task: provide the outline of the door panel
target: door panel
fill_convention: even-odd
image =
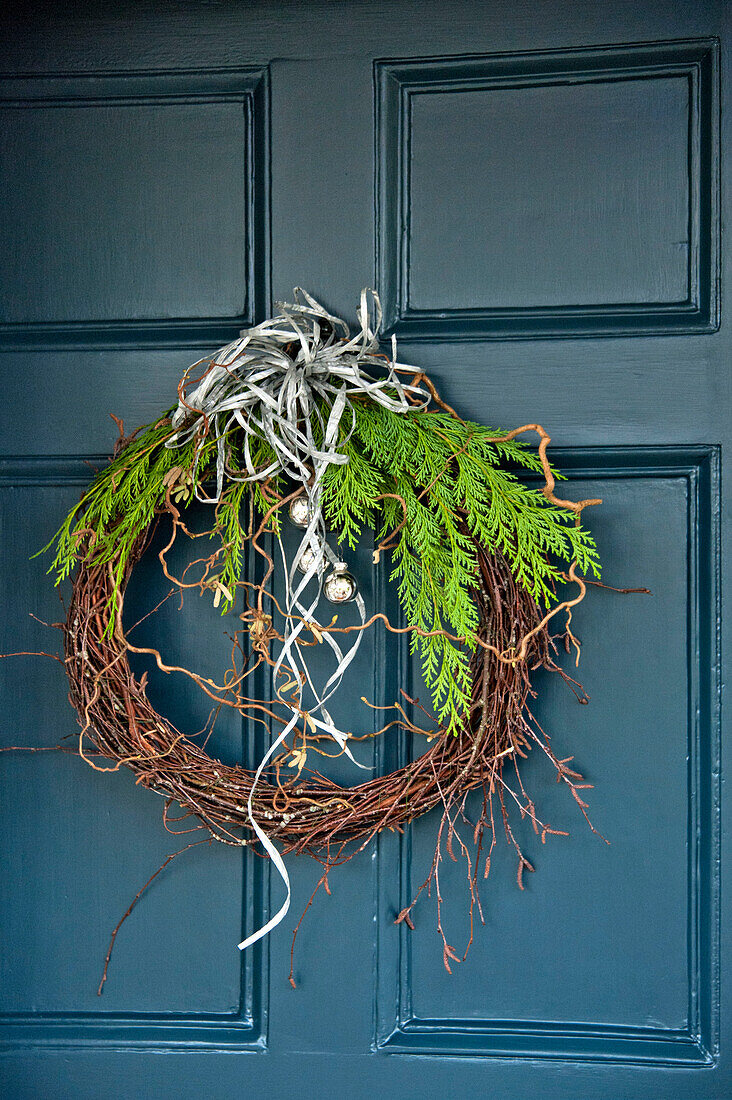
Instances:
[[[228,340],[253,319],[268,297],[268,142],[266,70],[252,68],[223,72],[132,74],[5,80],[0,104],[2,187],[7,197],[2,240],[0,319],[3,347],[114,346],[124,343],[199,347],[200,339]]]
[[[718,156],[718,44],[712,39],[672,44],[447,60],[378,63],[379,109],[377,120],[381,244],[380,275],[387,298],[387,313],[402,335],[505,336],[710,330],[716,327]]]
[[[716,850],[700,839],[713,837],[715,773],[718,759],[716,725],[709,717],[717,682],[700,656],[713,640],[716,453],[711,450],[603,449],[585,454],[573,451],[571,489],[582,498],[604,492],[603,511],[596,521],[597,535],[617,563],[634,570],[640,563],[654,598],[622,601],[606,591],[578,610],[577,625],[584,642],[580,673],[592,699],[584,709],[551,677],[538,678],[539,700],[532,710],[542,727],[553,731],[553,748],[560,758],[575,752],[594,788],[590,797],[593,822],[607,837],[605,822],[614,822],[607,845],[577,821],[550,767],[530,764],[532,789],[543,821],[571,831],[571,845],[581,850],[581,873],[561,842],[541,847],[527,819],[517,830],[518,840],[537,852],[539,874],[527,876],[524,893],[516,889],[516,862],[508,849],[497,852],[491,864],[492,891],[485,898],[486,923],[467,956],[489,980],[477,983],[467,962],[452,975],[435,972],[428,911],[417,922],[417,932],[403,931],[397,951],[380,939],[379,977],[384,986],[381,1041],[387,1050],[536,1053],[551,1057],[569,1053],[654,1060],[661,1056],[694,1064],[708,1062],[716,1024],[697,999],[716,974],[717,954],[714,921],[719,884]],[[409,836],[379,863],[383,923],[411,900],[433,858],[434,837],[427,820],[416,822]],[[446,860],[440,876],[444,898],[466,898],[465,869]],[[466,905],[448,907],[448,940],[465,945],[470,937]],[[643,534],[649,517],[666,535],[662,551]],[[638,649],[654,637],[653,662],[638,661]],[[621,689],[607,670],[623,669]],[[495,958],[511,960],[497,969]]]
[[[242,927],[262,923],[261,867],[218,847],[191,852],[179,875],[164,877],[146,897],[153,923],[130,924],[129,948],[139,961],[96,996],[111,930],[140,887],[169,854],[192,838],[169,836],[161,826],[161,799],[153,792],[140,789],[126,770],[111,774],[80,767],[76,754],[16,754],[3,757],[3,780],[7,785],[1,808],[6,872],[0,885],[3,912],[2,1001],[5,1040],[60,1043],[78,1040],[91,1043],[190,1041],[197,1028],[203,1040],[257,1046],[261,1041],[262,952],[243,958],[228,948],[240,940]],[[49,648],[48,630],[28,616],[28,609],[47,621],[59,619],[60,604],[51,584],[38,584],[37,560],[29,560],[46,536],[49,521],[69,510],[89,478],[90,465],[76,460],[17,459],[0,468],[0,512],[3,532],[15,532],[4,559],[2,580],[3,624],[2,650]],[[78,732],[71,709],[58,705],[66,690],[61,666],[31,660],[7,681],[6,706],[20,716],[13,725],[14,745],[77,744]],[[201,646],[209,676],[224,666],[228,642],[201,602],[186,608],[185,632],[173,614],[156,622],[156,640],[183,662],[192,662]],[[192,732],[203,727],[209,714],[204,699],[182,682],[162,693],[159,679],[151,681],[151,700]],[[128,622],[134,623],[166,594],[152,547],[129,588]],[[209,744],[215,754],[253,760],[254,747],[243,744],[241,723],[223,714]]]
[[[102,998],[96,992],[111,931],[143,883],[182,842],[162,828],[160,798],[124,773],[98,774],[69,752],[0,756],[3,875],[0,881],[0,1082],[7,1097],[197,1097],[331,1095],[558,1097],[605,1100],[715,1098],[732,1094],[729,1009],[730,927],[721,898],[730,840],[727,801],[720,803],[723,561],[729,518],[730,345],[724,295],[730,259],[719,251],[726,162],[729,6],[718,3],[620,5],[456,0],[253,5],[137,4],[50,14],[31,4],[4,17],[0,85],[1,172],[6,200],[0,229],[0,372],[1,651],[51,649],[55,637],[27,612],[53,623],[62,613],[43,560],[35,557],[115,439],[109,411],[137,426],[170,405],[182,370],[301,286],[351,320],[362,285],[377,285],[403,360],[423,366],[462,414],[502,427],[541,420],[573,495],[605,498],[591,517],[609,584],[649,586],[652,597],[592,591],[574,618],[583,648],[578,674],[592,700],[583,708],[556,678],[539,676],[536,714],[559,756],[573,756],[588,780],[593,834],[537,752],[522,767],[542,819],[572,835],[541,842],[526,821],[517,825],[535,870],[518,890],[515,863],[499,846],[482,893],[485,917],[464,963],[444,972],[433,901],[419,902],[414,933],[392,921],[426,875],[434,846],[435,818],[421,818],[403,838],[389,833],[330,878],[332,898],[319,892],[297,937],[294,990],[289,986],[291,932],[321,873],[314,861],[290,859],[294,903],[286,922],[242,958],[235,945],[281,904],[281,884],[261,860],[220,846],[186,852],[157,878],[120,932]],[[59,665],[20,657],[0,664],[4,745],[50,745],[78,734]],[[335,709],[363,733],[374,727],[361,695],[388,704],[402,683],[421,690],[406,648],[377,630],[365,640]],[[169,605],[136,629],[165,652],[215,674],[228,646],[220,619],[191,599],[182,613]],[[205,699],[150,668],[150,698],[179,728],[195,733],[208,719]],[[468,939],[465,869],[444,861],[447,938],[461,951]],[[229,717],[218,721],[210,748],[225,760],[257,761],[264,737]],[[368,607],[395,606],[383,568],[373,571],[368,537],[350,559]],[[132,623],[164,594],[153,551],[135,571],[126,611]],[[363,759],[389,770],[418,750],[408,738],[384,737]]]

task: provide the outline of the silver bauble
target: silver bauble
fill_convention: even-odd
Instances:
[[[323,583],[323,594],[331,603],[340,604],[352,601],[357,596],[358,586],[355,578],[348,570],[344,563],[337,563],[325,579]]]

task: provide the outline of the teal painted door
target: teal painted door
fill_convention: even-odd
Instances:
[[[3,17],[0,100],[2,194],[0,358],[1,651],[49,649],[54,636],[27,612],[53,623],[62,613],[37,551],[115,440],[110,411],[137,426],[169,406],[182,370],[302,286],[351,320],[362,285],[377,285],[405,360],[423,366],[463,414],[506,428],[538,419],[550,430],[573,495],[605,498],[591,518],[610,584],[651,587],[652,598],[593,592],[574,620],[584,645],[580,674],[592,702],[582,708],[560,684],[542,681],[538,713],[560,757],[572,755],[591,781],[591,817],[611,845],[593,836],[538,756],[523,772],[547,820],[572,834],[543,845],[527,831],[527,851],[537,870],[521,893],[509,853],[499,853],[483,892],[485,918],[466,962],[445,973],[432,902],[419,903],[413,932],[392,922],[430,862],[436,821],[425,817],[402,839],[391,834],[331,877],[332,896],[318,895],[299,934],[294,992],[288,983],[291,930],[319,876],[316,864],[292,860],[293,917],[242,959],[235,945],[282,897],[264,865],[227,849],[190,851],[156,880],[120,933],[103,997],[95,995],[110,931],[144,881],[179,843],[162,829],[159,799],[124,774],[96,774],[71,753],[0,756],[2,838],[0,999],[2,1096],[55,1098],[450,1097],[706,1100],[732,1095],[731,928],[724,886],[731,873],[729,799],[722,799],[721,657],[729,633],[721,614],[722,549],[729,543],[730,354],[729,249],[720,250],[729,183],[729,4],[717,3],[466,0],[138,4],[14,5]],[[21,657],[1,663],[3,743],[49,746],[76,729],[59,665]],[[228,646],[219,620],[194,603],[181,615],[166,610],[144,627],[165,651],[216,672]],[[339,706],[365,723],[359,696],[387,699],[395,675],[417,682],[405,653],[375,636],[364,644]],[[156,705],[189,732],[204,725],[206,706],[182,685],[151,679]],[[451,943],[467,940],[464,870],[448,865],[442,884]],[[250,732],[221,719],[212,745],[226,759],[253,759],[261,747]],[[385,597],[365,542],[355,562],[370,607]],[[154,562],[140,566],[133,595],[140,607],[158,591]],[[394,737],[379,750],[378,767],[391,768],[415,747]]]

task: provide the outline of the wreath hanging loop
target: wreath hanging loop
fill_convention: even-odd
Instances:
[[[65,632],[65,659],[71,699],[80,719],[79,751],[93,768],[129,768],[139,783],[165,796],[164,822],[174,801],[217,841],[237,845],[259,842],[282,876],[287,896],[276,916],[239,946],[251,944],[283,918],[289,903],[289,880],[282,854],[315,853],[327,871],[362,848],[382,829],[402,830],[408,822],[439,805],[442,809],[435,858],[424,887],[437,876],[443,844],[468,860],[471,914],[477,899],[478,860],[487,856],[486,874],[496,836],[494,804],[518,859],[519,884],[529,864],[509,824],[512,805],[530,819],[542,839],[556,830],[540,820],[520,778],[519,764],[532,747],[541,747],[585,815],[581,776],[553,754],[548,738],[531,716],[531,672],[539,666],[559,673],[585,702],[581,687],[559,666],[552,628],[557,614],[565,610],[564,641],[580,650],[571,628],[572,609],[586,594],[586,574],[600,575],[595,544],[581,522],[581,511],[599,500],[572,502],[555,496],[557,474],[547,458],[548,434],[536,423],[504,433],[462,419],[443,402],[428,376],[379,350],[380,306],[377,295],[362,292],[356,334],[304,292],[295,291],[295,302],[185,373],[175,407],[122,443],[55,537],[58,580],[75,572]],[[237,610],[242,625],[233,635],[231,667],[215,681],[187,668],[169,666],[155,648],[136,646],[122,620],[127,583],[161,517],[169,520],[172,534],[157,556],[174,590],[207,592],[224,614]],[[128,655],[149,654],[163,673],[187,676],[220,708],[231,707],[272,729],[272,741],[255,773],[216,760],[154,709]],[[377,623],[389,633],[406,635],[420,659],[431,706],[402,691],[396,700],[364,700],[365,712],[383,712],[384,724],[377,733],[338,729],[327,706],[355,658],[363,632]],[[343,788],[311,766],[332,745],[357,764],[350,745],[392,729],[427,738],[428,749],[397,771]],[[366,528],[375,532],[374,561],[387,560],[403,619],[393,623],[382,609],[366,609],[349,555]],[[202,538],[186,526],[185,507],[194,498],[210,506],[216,549],[195,558],[178,578],[169,567],[170,550],[179,537]],[[343,624],[323,596],[323,582],[334,576],[351,586],[357,621]],[[314,647],[330,652],[333,668],[324,683],[318,683],[307,661]],[[258,667],[271,673],[272,697],[262,700],[249,694],[250,677]],[[465,836],[466,796],[478,786],[483,792],[482,808]],[[242,574],[243,548],[248,544],[261,569],[256,580]],[[525,486],[512,466],[544,478],[542,489]],[[301,536],[293,556],[286,553],[283,524]],[[530,430],[540,435],[538,453],[518,437]],[[455,957],[438,921],[448,966]],[[569,580],[577,591],[561,600],[560,589]],[[416,898],[398,919],[408,921]],[[514,784],[503,773],[511,764]]]

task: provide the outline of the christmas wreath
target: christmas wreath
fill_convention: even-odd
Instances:
[[[529,709],[532,669],[557,671],[586,702],[582,689],[558,664],[554,620],[563,611],[561,634],[567,649],[580,647],[571,630],[572,609],[585,595],[588,576],[600,576],[596,546],[580,520],[582,510],[598,500],[567,501],[554,494],[557,474],[547,459],[548,434],[536,423],[505,433],[463,419],[442,400],[428,376],[379,350],[379,298],[363,291],[356,335],[308,295],[296,290],[294,303],[189,369],[179,385],[177,403],[151,425],[120,439],[113,455],[53,539],[57,580],[74,577],[64,632],[64,661],[80,726],[78,752],[95,769],[129,768],[139,783],[165,797],[164,820],[174,802],[197,819],[207,838],[237,846],[250,844],[272,859],[287,888],[279,913],[240,945],[244,948],[271,930],[286,913],[291,893],[284,858],[289,852],[315,854],[327,874],[384,829],[400,830],[419,815],[440,807],[435,856],[423,888],[396,920],[408,922],[417,897],[437,876],[443,846],[458,846],[467,860],[473,912],[479,867],[487,872],[500,823],[518,857],[518,882],[531,869],[510,826],[511,809],[529,816],[543,841],[553,829],[540,821],[518,775],[518,760],[539,746],[586,816],[582,777],[557,757]],[[426,735],[427,750],[399,770],[343,788],[312,767],[329,746],[354,761],[350,747],[363,734],[338,728],[327,708],[368,629],[377,623],[388,632],[408,635],[431,697],[430,707],[402,692],[384,708],[364,699],[364,705],[384,710],[385,726]],[[230,666],[217,680],[168,664],[158,650],[134,645],[124,619],[125,586],[164,516],[171,530],[157,557],[173,591],[205,593],[235,623]],[[229,707],[271,731],[271,743],[255,772],[213,759],[197,738],[179,731],[154,708],[127,657],[148,653],[162,672],[190,677],[218,708]],[[402,619],[365,606],[349,556],[366,532],[374,539],[374,561],[386,560]],[[169,562],[174,542],[187,536],[204,547],[177,576]],[[185,507],[194,499],[210,506],[211,524],[205,536],[186,525]],[[464,840],[465,802],[474,787],[483,791],[482,808]],[[322,684],[308,664],[314,647],[332,657],[332,672]],[[271,694],[258,699],[249,686],[255,669],[269,669]],[[438,916],[446,967],[459,956],[446,939]],[[543,476],[542,488],[526,486],[517,473]],[[294,553],[286,549],[288,529],[300,535]],[[245,545],[260,572],[243,569]],[[538,452],[520,437],[538,433]],[[504,774],[510,765],[519,783],[511,786]]]

